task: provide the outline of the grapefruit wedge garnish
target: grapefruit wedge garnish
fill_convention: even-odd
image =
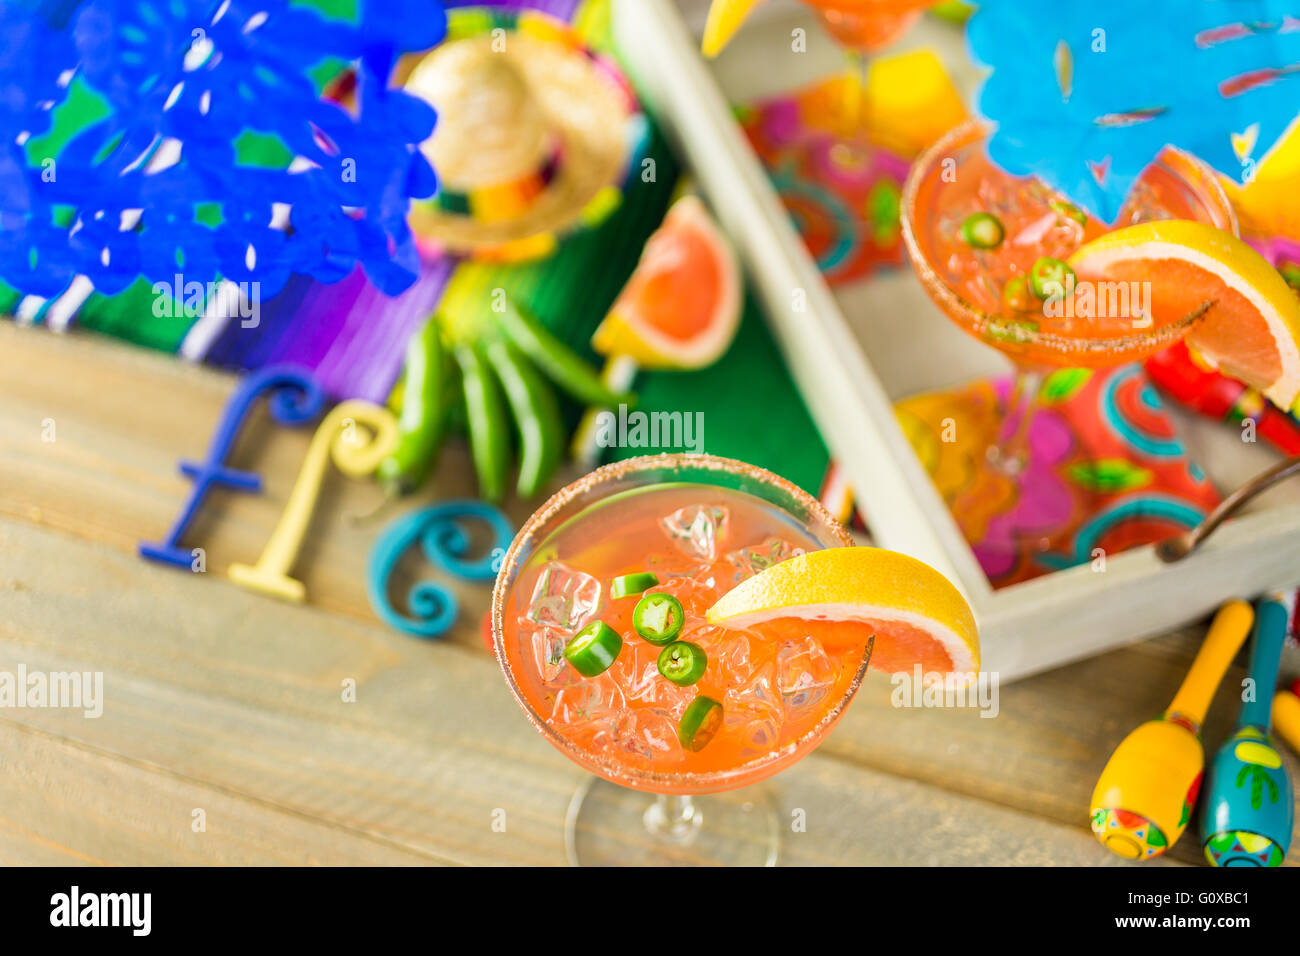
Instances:
[[[1194,221],[1171,220],[1150,222],[1115,230],[1081,246],[1069,260],[1080,280],[1150,283],[1152,320],[1162,326],[1204,309],[1204,316],[1191,326],[1185,341],[1208,365],[1257,388],[1282,409],[1291,409],[1300,394],[1300,299],[1273,266],[1249,245],[1228,232]]]
[[[893,551],[866,547],[845,547],[809,552],[768,568],[725,594],[706,614],[709,624],[740,629],[762,624],[766,632],[787,633],[793,638],[812,636],[830,651],[865,644],[874,637],[870,668],[891,673],[911,673],[918,663],[927,679],[948,674],[978,673],[980,655],[978,633],[973,613],[964,598],[942,574],[918,560]]]
[[[712,364],[728,349],[737,331],[742,305],[740,271],[733,251],[699,198],[689,194],[675,201],[658,230],[647,241],[637,266],[605,319],[592,336],[594,350],[606,356],[629,356],[642,368],[696,369]]]

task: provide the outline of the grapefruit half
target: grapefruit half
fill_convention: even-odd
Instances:
[[[734,253],[700,199],[688,194],[674,202],[659,229],[647,240],[638,264],[612,308],[593,335],[592,344],[596,351],[607,356],[628,355],[642,368],[696,369],[712,364],[728,349],[738,328],[742,304],[740,270]]]

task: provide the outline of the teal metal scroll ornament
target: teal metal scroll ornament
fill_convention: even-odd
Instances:
[[[428,560],[443,573],[462,580],[488,582],[495,578],[501,557],[514,536],[514,529],[500,510],[484,502],[472,500],[457,500],[439,504],[406,514],[389,524],[378,537],[370,552],[367,570],[367,594],[373,608],[382,621],[394,629],[418,637],[439,637],[455,622],[459,608],[454,594],[440,583],[425,579],[414,585],[407,594],[408,611],[397,610],[389,596],[389,582],[395,567],[409,547],[419,542]],[[475,543],[469,529],[475,521],[486,525],[491,536],[479,557],[470,557]]]

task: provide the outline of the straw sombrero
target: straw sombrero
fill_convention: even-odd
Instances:
[[[539,13],[507,14],[463,11],[452,22],[447,41],[418,61],[405,81],[406,89],[428,100],[439,111],[435,133],[421,147],[439,175],[439,192],[430,200],[413,204],[409,223],[419,238],[436,242],[450,252],[482,258],[521,259],[549,253],[560,234],[599,222],[618,206],[639,123],[644,124],[628,86],[615,66],[593,53],[570,26]]]

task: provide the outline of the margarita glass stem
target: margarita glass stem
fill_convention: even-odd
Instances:
[[[1038,406],[1038,395],[1045,376],[1042,369],[1031,366],[1017,365],[997,441],[988,448],[987,457],[992,467],[1007,477],[1012,477],[1023,471],[1030,459],[1030,430],[1034,414]]]
[[[655,839],[681,845],[691,843],[702,822],[702,815],[690,795],[671,795],[659,794],[644,813],[644,822],[647,830]]]
[[[851,101],[851,108],[847,117],[853,141],[866,140],[868,133],[868,106],[867,85],[870,66],[868,51],[860,48],[852,48],[847,51],[848,63],[848,95]]]

